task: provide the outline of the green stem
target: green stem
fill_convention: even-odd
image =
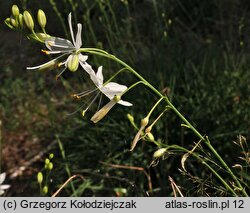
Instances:
[[[106,81],[103,85],[104,86],[117,76],[119,74],[129,69],[125,68],[123,68],[118,71]]]
[[[206,138],[202,136],[196,128],[184,117],[170,101],[167,97],[162,94],[153,86],[137,72],[131,67],[127,64],[115,56],[103,50],[102,50],[95,48],[83,48],[79,49],[79,52],[86,52],[91,53],[105,57],[113,60],[117,62],[128,69],[132,73],[142,81],[143,81],[146,86],[150,88],[153,92],[161,98],[164,98],[166,102],[172,109],[180,118],[183,122],[187,124],[192,131],[204,142],[228,172],[234,180],[242,192],[245,196],[249,196],[248,195],[239,181],[232,171],[226,163],[220,156],[216,150],[213,147],[207,137]]]

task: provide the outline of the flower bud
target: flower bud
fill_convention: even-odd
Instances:
[[[68,58],[67,67],[71,72],[75,72],[78,68],[79,64],[79,54],[71,54]]]
[[[19,24],[22,29],[23,26],[23,15],[21,14],[19,14],[18,19]]]
[[[37,40],[37,36],[40,40],[38,41],[41,41],[45,42],[47,38],[48,39],[50,36],[50,35],[43,33],[35,33],[35,36],[33,33],[29,35],[28,36],[29,39]]]
[[[51,161],[48,165],[48,170],[52,170],[53,168],[53,163]]]
[[[154,152],[153,157],[155,159],[159,158],[163,156],[167,150],[166,148],[162,148],[158,149],[158,150]]]
[[[17,5],[13,5],[11,11],[12,9],[12,14],[14,17],[18,17],[19,15],[19,9]]]
[[[37,175],[37,181],[40,185],[41,184],[43,180],[43,176],[42,172],[39,172]]]
[[[15,18],[11,15],[10,20],[11,25],[16,28],[18,27],[18,23]]]
[[[13,29],[14,28],[11,23],[11,19],[10,18],[6,18],[5,21],[4,21],[7,26],[11,29]]]
[[[45,160],[45,165],[47,165],[51,162],[50,161],[47,157]]]
[[[49,159],[53,159],[54,158],[54,154],[52,153],[50,153],[49,158]]]
[[[147,136],[150,141],[154,141],[154,137],[152,133],[150,132],[146,134],[148,135]]]
[[[24,11],[23,16],[26,26],[32,31],[34,30],[34,23],[33,19],[31,15],[28,11]]]
[[[130,114],[128,112],[127,117],[131,123],[134,123],[134,117]]]
[[[44,194],[47,194],[48,192],[48,186],[44,186],[42,190]]]
[[[45,28],[46,24],[46,16],[43,10],[39,9],[37,15],[38,22],[41,28]]]

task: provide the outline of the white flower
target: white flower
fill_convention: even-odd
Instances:
[[[102,70],[102,66],[100,66],[97,71],[96,74],[94,71],[89,73],[91,79],[98,89],[106,96],[111,100],[116,96],[121,96],[123,93],[127,88],[127,86],[119,84],[114,82],[110,82],[103,84],[104,79],[103,78]],[[120,100],[116,103],[126,106],[131,106],[133,105],[129,102],[121,100]]]
[[[2,185],[3,181],[4,182],[6,175],[6,173],[1,173],[0,176],[0,196],[4,194],[4,190],[8,189],[10,186],[11,185]]]
[[[66,39],[61,38],[57,37],[50,37],[45,40],[45,44],[48,49],[49,50],[41,50],[47,54],[61,54],[61,55],[50,61],[41,65],[33,67],[27,67],[27,69],[32,70],[42,70],[50,68],[54,69],[57,65],[59,67],[63,65],[65,66],[64,68],[57,77],[59,77],[67,68],[71,71],[74,72],[78,69],[79,63],[83,68],[88,73],[92,71],[91,67],[86,61],[89,57],[78,52],[82,45],[81,33],[82,29],[82,26],[79,22],[77,25],[77,33],[75,37],[74,36],[71,19],[72,19],[71,14],[71,12],[68,16],[68,23],[69,25],[72,42]]]
[[[127,86],[112,82],[103,83],[104,80],[102,72],[102,66],[100,66],[95,74],[94,70],[89,70],[89,74],[91,79],[97,88],[96,89],[77,94],[72,95],[78,99],[84,96],[88,95],[98,90],[100,91],[92,100],[88,107],[84,110],[83,111],[83,116],[85,113],[96,99],[101,92],[103,94],[110,99],[110,102],[109,102],[103,107],[98,111],[97,111],[91,119],[94,123],[96,123],[102,119],[116,103],[120,104],[124,106],[131,106],[133,105],[129,102],[121,100],[121,97],[126,90]]]
[[[91,119],[94,123],[96,123],[102,119],[110,110],[116,103],[126,106],[131,106],[133,105],[129,102],[121,100],[121,97],[126,89],[127,89],[127,86],[123,85],[113,82],[109,82],[105,84],[103,84],[103,77],[102,70],[102,66],[100,66],[96,74],[91,72],[90,75],[91,80],[93,81],[96,86],[104,95],[110,99],[110,102],[109,102],[103,107],[98,111],[95,113]]]

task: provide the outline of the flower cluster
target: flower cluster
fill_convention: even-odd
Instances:
[[[128,91],[127,86],[123,85],[113,82],[104,82],[104,79],[101,65],[95,73],[94,69],[87,62],[88,56],[81,53],[82,41],[81,36],[82,26],[79,22],[77,25],[77,31],[76,35],[74,35],[71,12],[68,16],[68,23],[71,37],[72,41],[63,38],[50,36],[46,32],[44,28],[46,23],[46,18],[45,13],[40,10],[38,12],[38,24],[43,28],[44,33],[34,33],[34,23],[31,15],[26,11],[24,13],[24,21],[26,25],[33,33],[33,37],[29,35],[29,38],[33,38],[37,41],[36,37],[47,34],[46,35],[41,41],[45,44],[47,50],[42,50],[45,54],[50,55],[54,54],[58,56],[43,64],[37,66],[31,67],[27,67],[28,70],[47,70],[64,67],[56,77],[57,79],[67,70],[74,72],[78,70],[80,65],[86,72],[89,76],[96,88],[92,91],[87,93],[89,94],[94,91],[99,91],[97,95],[101,93],[105,95],[110,101],[92,116],[91,121],[96,123],[102,119],[116,103],[125,106],[131,106],[133,105],[129,102],[121,100],[121,96]],[[80,98],[87,94],[85,92],[81,93],[72,95],[75,97]],[[96,98],[94,98],[90,105],[82,112],[83,116]]]

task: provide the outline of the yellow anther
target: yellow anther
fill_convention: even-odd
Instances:
[[[46,43],[50,46],[53,46],[53,43],[52,42],[48,42]]]
[[[48,55],[50,54],[49,51],[46,50],[42,50],[40,51]]]
[[[74,94],[71,95],[73,98],[80,99],[80,96],[76,94]]]

